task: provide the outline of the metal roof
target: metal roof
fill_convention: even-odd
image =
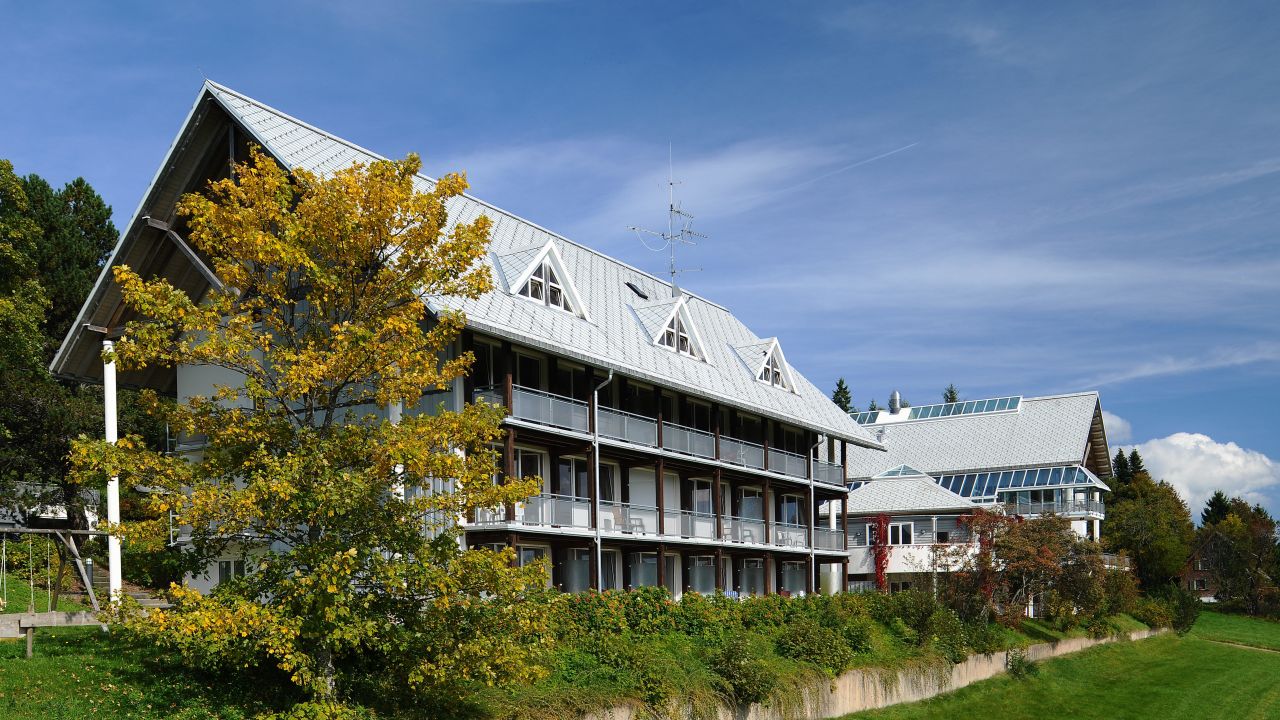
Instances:
[[[848,477],[855,480],[874,477],[887,469],[905,464],[936,477],[946,474],[1088,463],[1099,470],[1098,475],[1109,477],[1111,471],[1098,393],[1090,392],[1023,399],[1016,410],[933,417],[926,419],[894,419],[865,425],[886,447],[886,454],[856,454],[849,457]],[[905,415],[911,408],[904,408],[899,415]]]
[[[470,328],[560,355],[566,355],[634,377],[772,417],[869,448],[880,448],[867,432],[794,369],[789,369],[793,387],[784,390],[761,382],[746,368],[737,348],[765,343],[724,307],[684,291],[684,309],[700,341],[701,359],[680,355],[653,343],[654,317],[671,309],[672,288],[667,282],[470,196],[452,198],[448,206],[451,222],[469,222],[484,214],[492,220],[490,258],[499,287],[479,299],[428,298],[428,306],[437,311],[450,306],[465,311]],[[209,97],[283,166],[325,174],[362,162],[383,159],[379,155],[309,125],[217,83],[206,81],[192,116],[198,113]],[[553,243],[585,307],[586,318],[532,302],[503,287],[525,269],[519,263],[533,259],[548,242]],[[155,207],[149,200],[189,143],[192,127],[184,127],[141,207]],[[89,372],[95,350],[75,328],[64,345],[79,344],[76,353]],[[54,364],[54,372],[71,372],[61,350]],[[103,314],[94,307],[96,292],[82,312],[82,318]],[[626,286],[628,282],[641,288],[653,300],[643,301]],[[416,179],[423,191],[430,188],[433,179],[421,175]],[[132,225],[122,238],[121,245],[132,232]],[[864,453],[850,452],[851,460]]]
[[[848,495],[849,513],[861,515],[885,513],[959,511],[972,511],[975,507],[973,502],[937,485],[932,478],[922,474],[885,478],[866,482],[851,490]]]

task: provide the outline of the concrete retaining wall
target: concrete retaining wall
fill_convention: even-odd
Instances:
[[[874,670],[850,670],[832,681],[813,686],[806,691],[803,708],[791,708],[789,712],[777,707],[757,705],[739,709],[722,707],[714,714],[721,720],[814,720],[839,717],[851,713],[925,699],[958,689],[1005,672],[1007,652],[999,652],[991,655],[972,655],[965,661],[951,667],[949,677],[944,669],[941,677],[929,673],[907,670],[888,675]],[[1027,658],[1038,661],[1069,654],[1091,647],[1120,640],[1139,640],[1168,632],[1164,630],[1142,630],[1121,637],[1105,639],[1075,638],[1029,646],[1026,650]],[[583,720],[638,720],[648,716],[642,707],[620,706],[584,716]]]

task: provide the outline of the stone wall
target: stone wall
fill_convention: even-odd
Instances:
[[[834,680],[813,686],[806,692],[803,713],[794,708],[789,714],[776,707],[760,705],[737,709],[721,707],[716,714],[722,720],[814,720],[839,717],[855,712],[922,700],[984,680],[1005,672],[1007,652],[999,652],[989,655],[973,655],[963,662],[951,667],[949,678],[907,670],[887,675],[874,669],[857,669],[849,671]],[[1025,652],[1029,659],[1039,661],[1073,653],[1098,645],[1117,641],[1138,640],[1169,632],[1165,630],[1142,630],[1123,636],[1105,639],[1075,638],[1029,646]],[[639,720],[647,714],[639,707],[620,706],[587,715],[582,720]]]

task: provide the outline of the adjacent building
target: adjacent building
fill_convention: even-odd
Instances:
[[[883,455],[881,444],[787,362],[780,339],[759,337],[725,307],[466,195],[454,199],[448,208],[452,220],[467,223],[484,214],[493,220],[489,261],[497,288],[479,299],[427,298],[430,311],[463,310],[468,324],[453,352],[475,353],[471,376],[403,411],[428,414],[478,400],[505,406],[502,474],[541,477],[541,493],[517,505],[480,510],[464,521],[469,545],[515,547],[520,564],[550,559],[552,584],[564,590],[666,586],[677,596],[687,590],[749,594],[814,592],[818,575],[846,577],[846,468],[878,465],[862,455]],[[181,194],[197,191],[247,158],[250,145],[258,145],[284,167],[325,173],[379,156],[218,84],[207,82],[51,367],[59,375],[97,381],[104,377],[100,350],[130,318],[111,277],[111,267],[125,263],[146,276],[160,276],[197,298],[217,282],[198,252],[185,242],[186,229],[173,208]],[[121,385],[148,387],[178,399],[211,393],[214,384],[235,381],[214,367],[154,367],[120,376]],[[228,557],[191,580],[201,586],[245,571]],[[815,520],[818,507],[830,507],[837,515],[820,526]]]

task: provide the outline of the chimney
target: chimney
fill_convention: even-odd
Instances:
[[[901,402],[900,393],[895,389],[892,393],[889,400],[889,407],[890,413],[896,415],[901,410]]]

